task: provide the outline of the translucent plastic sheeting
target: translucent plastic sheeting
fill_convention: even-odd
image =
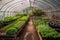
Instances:
[[[20,11],[30,6],[28,1],[25,0],[25,1],[18,0],[16,1],[16,0],[9,3],[3,7],[2,6],[1,11],[16,11]],[[6,12],[4,12],[4,13],[5,13]]]
[[[47,2],[47,3],[52,5],[52,6],[56,8],[56,10],[60,10],[60,0],[42,0],[46,2]]]
[[[59,5],[59,2],[58,2],[59,0],[35,0],[35,3],[34,4],[38,7],[40,7],[41,9],[43,9],[43,10],[60,10],[60,7],[56,5]],[[36,4],[37,4],[37,5]],[[40,5],[40,6],[39,6]],[[43,7],[43,8],[42,7]]]
[[[2,1],[0,1],[0,11],[4,11],[2,13],[0,12],[0,15],[3,15],[1,17],[3,16],[4,18],[5,16],[12,16],[18,13],[19,12],[27,8],[30,7],[30,1],[31,1],[31,5],[32,7],[36,7],[44,11],[53,11],[53,10],[60,10],[60,0],[2,0]],[[16,11],[14,12],[14,11]],[[15,12],[17,12],[15,13]],[[13,11],[13,12],[12,12]]]
[[[22,10],[23,10],[28,7],[30,6],[29,1],[30,0],[2,0],[0,6],[1,4],[0,9],[0,15],[1,15],[0,19],[8,16],[14,16],[15,15]],[[16,13],[15,14],[15,12],[16,12]]]
[[[22,10],[25,9],[26,7],[30,7],[30,3],[29,0],[8,0],[8,1],[7,0],[2,0],[2,2],[1,2],[3,6],[1,7],[1,9],[0,9],[1,11],[5,11],[8,10],[10,8],[12,11],[18,11],[18,10]],[[59,5],[60,4],[59,0],[30,0],[30,1],[33,1],[31,2],[31,6],[40,8],[41,10],[60,10],[60,6]],[[18,9],[18,10],[15,10],[15,6],[18,6],[18,7],[16,7],[17,8],[19,7],[19,8],[22,8],[23,7],[23,9]],[[17,5],[21,4],[20,6]],[[23,4],[24,6],[22,6]],[[17,3],[19,3],[17,4]],[[33,2],[33,3],[32,2]],[[15,6],[14,5],[15,5]],[[12,8],[11,8],[12,7]],[[14,9],[13,8],[14,8]],[[12,10],[13,9],[13,10]]]
[[[59,3],[59,0],[33,0],[33,2],[35,1],[35,3],[34,4],[36,4],[37,3],[38,5],[35,5],[41,8],[42,9],[44,8],[44,9],[47,8],[47,6],[51,8],[48,8],[48,9],[52,8],[52,9],[59,9],[60,7],[59,5],[60,3]],[[22,5],[24,5],[24,2],[23,1],[25,1],[27,3],[29,2],[29,0],[9,0],[7,1],[7,0],[2,0],[1,4],[5,5],[4,4],[7,4],[1,10],[6,9],[10,5],[12,6],[13,3],[15,3],[16,4],[16,2],[18,2],[19,3],[20,2],[21,5],[21,1],[23,4]],[[27,4],[26,4],[28,6]],[[41,6],[43,6],[41,7]],[[42,7],[44,7],[42,8]],[[32,0],[31,1],[32,1]],[[19,2],[18,2],[19,1]],[[39,6],[40,5],[40,6]],[[24,6],[25,7],[25,6]]]
[[[29,2],[27,1],[26,0],[24,1],[24,0],[14,0],[14,1],[10,1],[5,6],[3,6],[3,8],[1,8],[1,11],[6,11],[6,9],[8,9],[10,7],[14,5],[17,6],[17,5],[22,4],[21,6],[23,5],[26,5],[27,6],[29,5]],[[19,3],[19,4],[16,3]],[[17,4],[17,5],[14,4]],[[23,9],[25,6],[24,6]],[[21,7],[19,6],[21,8]],[[28,4],[28,5],[27,4]],[[18,8],[18,7],[17,8]]]
[[[29,6],[30,6],[28,2],[26,6],[26,3],[23,4],[25,5],[21,5],[24,3],[20,4],[20,2],[17,3],[7,8],[6,11],[14,11],[21,12],[19,11],[23,10]],[[8,12],[7,14],[9,14]],[[5,11],[5,13],[6,13],[6,12]],[[16,14],[16,13],[15,12],[15,14]]]

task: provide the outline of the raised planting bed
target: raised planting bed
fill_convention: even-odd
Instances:
[[[21,17],[24,17],[22,16],[24,15],[21,16],[21,13],[19,16],[18,14],[14,16],[5,17],[4,20],[0,20],[0,24],[4,23],[8,22],[7,23],[15,20]]]
[[[8,16],[10,17],[5,17],[4,20],[5,22],[9,22],[9,21],[17,19],[21,17],[22,16]]]
[[[24,16],[20,18],[8,25],[0,29],[1,30],[6,30],[7,33],[8,29],[10,31],[11,30],[15,30],[16,32],[18,28],[19,29],[21,26],[22,25],[25,23],[26,20],[27,22],[28,18],[27,16]],[[26,19],[25,20],[25,18],[26,18]],[[23,21],[22,22],[22,20],[23,20]]]
[[[21,17],[19,16],[13,16],[15,17],[11,16],[13,17],[5,17],[3,21],[0,21],[0,28],[1,28],[15,21],[19,18]]]
[[[5,31],[6,34],[5,35],[1,35],[0,33],[0,38],[4,39],[8,39],[11,38],[9,39],[13,38],[15,40],[24,26],[27,22],[29,17],[28,15],[28,17],[26,16],[27,19],[23,21],[21,21],[21,18],[26,17],[24,16],[18,19],[14,22],[13,22],[10,24],[0,29],[1,30]]]
[[[60,33],[56,31],[54,30],[56,29],[51,28],[48,24],[48,22],[44,22],[43,20],[35,20],[34,22],[38,31],[39,31],[42,36],[43,40],[60,40]]]
[[[25,16],[20,19],[22,21],[26,21],[29,17],[30,16]]]

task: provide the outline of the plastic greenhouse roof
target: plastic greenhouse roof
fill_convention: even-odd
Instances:
[[[2,0],[0,3],[1,7],[0,6],[0,11],[19,11],[23,10],[28,7],[32,6],[33,7],[37,7],[44,11],[45,10],[60,10],[60,0],[4,0],[6,1]],[[31,6],[30,4],[31,1]]]

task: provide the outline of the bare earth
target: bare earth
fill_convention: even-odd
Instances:
[[[36,30],[36,28],[33,23],[33,18],[30,18],[29,22],[27,24],[23,30],[20,34],[18,40],[40,40],[40,39]]]

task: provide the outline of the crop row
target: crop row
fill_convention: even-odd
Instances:
[[[23,17],[19,16],[15,16],[13,19],[13,17],[9,20],[15,19],[17,18],[18,19],[12,22],[8,25],[1,28],[0,29],[1,30],[2,30],[6,31],[6,35],[13,35],[17,33],[18,29],[22,27],[23,24],[27,21],[29,16],[21,16]],[[9,19],[9,17],[7,17],[8,21]]]
[[[42,20],[35,20],[34,23],[35,24],[37,29],[41,34],[43,38],[49,38],[47,39],[52,38],[51,40],[53,39],[60,38],[60,33],[55,30],[56,29],[51,28],[48,24],[49,23]]]

